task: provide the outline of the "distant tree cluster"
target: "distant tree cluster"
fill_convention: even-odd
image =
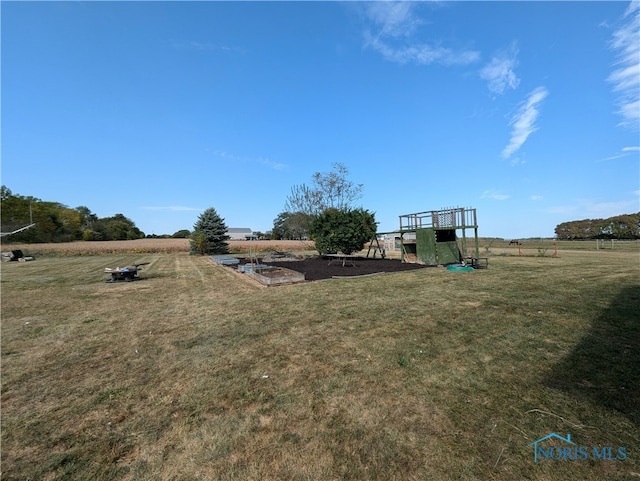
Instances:
[[[294,240],[311,238],[312,222],[327,209],[348,210],[362,196],[363,185],[354,183],[348,179],[348,169],[343,163],[334,163],[332,171],[323,173],[317,172],[312,175],[312,185],[302,184],[293,186],[290,193],[286,198],[285,209],[274,221],[272,237],[276,239],[289,239]]]
[[[555,233],[558,239],[573,239],[577,240],[582,239],[640,239],[640,213],[628,214],[612,217],[605,219],[588,219],[565,222],[557,225],[555,229]]]
[[[79,240],[127,240],[143,238],[145,234],[135,226],[134,222],[122,214],[101,218],[91,212],[89,208],[84,206],[72,208],[57,202],[43,201],[34,197],[15,195],[5,186],[1,186],[0,191],[0,196],[2,219],[2,231],[12,231],[28,224],[33,220],[35,226],[11,236],[8,240],[15,242],[33,243],[44,242],[67,242]]]
[[[176,232],[172,235],[170,236],[173,238],[189,238],[192,232],[187,229],[183,229]]]
[[[312,175],[312,185],[303,184],[294,186],[286,200],[285,209],[274,221],[272,237],[276,239],[313,239],[319,253],[341,253],[349,255],[362,249],[365,243],[370,240],[376,232],[376,224],[374,214],[362,208],[354,208],[353,203],[362,196],[363,184],[355,184],[348,179],[348,168],[340,163],[333,163],[333,171],[326,173],[317,172]]]
[[[189,238],[191,235],[191,231],[187,229],[182,229],[177,231],[173,234],[147,234],[145,238],[158,239],[182,238]]]
[[[296,240],[307,239],[309,236],[309,230],[314,216],[300,212],[293,213],[286,211],[279,214],[277,218],[273,221],[273,228],[270,235],[275,239],[280,240]]]

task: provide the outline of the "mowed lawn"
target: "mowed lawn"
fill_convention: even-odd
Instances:
[[[493,256],[488,269],[469,273],[435,268],[387,275],[264,288],[202,257],[179,253],[118,254],[39,258],[32,262],[2,264],[2,480],[479,480],[640,479],[640,253],[631,251],[561,251],[559,257]],[[534,460],[533,442],[551,433],[567,436],[580,447],[612,448],[612,459]],[[138,282],[107,284],[103,268],[149,261]],[[567,447],[556,439],[544,445]],[[624,459],[615,458],[623,447]]]

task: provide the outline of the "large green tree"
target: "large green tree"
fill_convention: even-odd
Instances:
[[[329,208],[314,218],[311,228],[311,236],[319,253],[341,253],[348,255],[363,249],[365,244],[372,239],[376,232],[375,214],[363,209],[341,209]]]
[[[104,226],[105,238],[108,240],[130,240],[142,238],[144,237],[144,233],[135,226],[134,222],[122,214],[115,214],[114,216],[100,219],[100,221]]]
[[[332,164],[332,170],[328,172],[317,172],[313,174],[311,184],[301,184],[293,186],[290,193],[286,198],[285,209],[274,221],[273,233],[276,238],[285,238],[298,239],[310,236],[311,224],[315,218],[328,209],[336,209],[342,211],[346,211],[353,208],[355,203],[362,195],[363,185],[355,183],[348,179],[349,172],[347,167],[341,163],[337,162]]]
[[[272,236],[276,239],[297,240],[307,238],[309,235],[309,229],[314,216],[300,212],[293,213],[287,212],[281,212],[274,221],[273,224]]]
[[[92,241],[115,240],[130,240],[144,238],[144,233],[136,227],[134,222],[122,214],[118,213],[111,217],[99,218],[92,220],[89,227],[84,228],[82,235],[84,240]]]
[[[223,218],[222,219],[214,208],[207,208],[198,218],[193,229],[190,242],[191,246],[191,252],[203,255],[210,254],[223,254],[228,253],[228,245],[227,241],[230,237],[226,234],[228,230]]]

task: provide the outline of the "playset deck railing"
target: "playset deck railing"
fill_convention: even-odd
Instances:
[[[477,228],[476,208],[447,208],[445,209],[428,211],[410,214],[400,215],[400,231],[413,231],[424,228],[447,229],[456,229]]]

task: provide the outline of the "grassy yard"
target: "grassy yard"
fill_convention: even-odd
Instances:
[[[179,252],[42,257],[30,263],[2,263],[2,480],[477,480],[640,479],[640,254],[635,250],[562,250],[559,257],[494,255],[488,269],[469,273],[436,268],[357,279],[344,279],[272,288],[261,287],[205,258]],[[544,460],[534,463],[532,442],[554,431],[581,446],[625,448],[626,460]],[[138,282],[107,284],[103,268],[149,261]]]

